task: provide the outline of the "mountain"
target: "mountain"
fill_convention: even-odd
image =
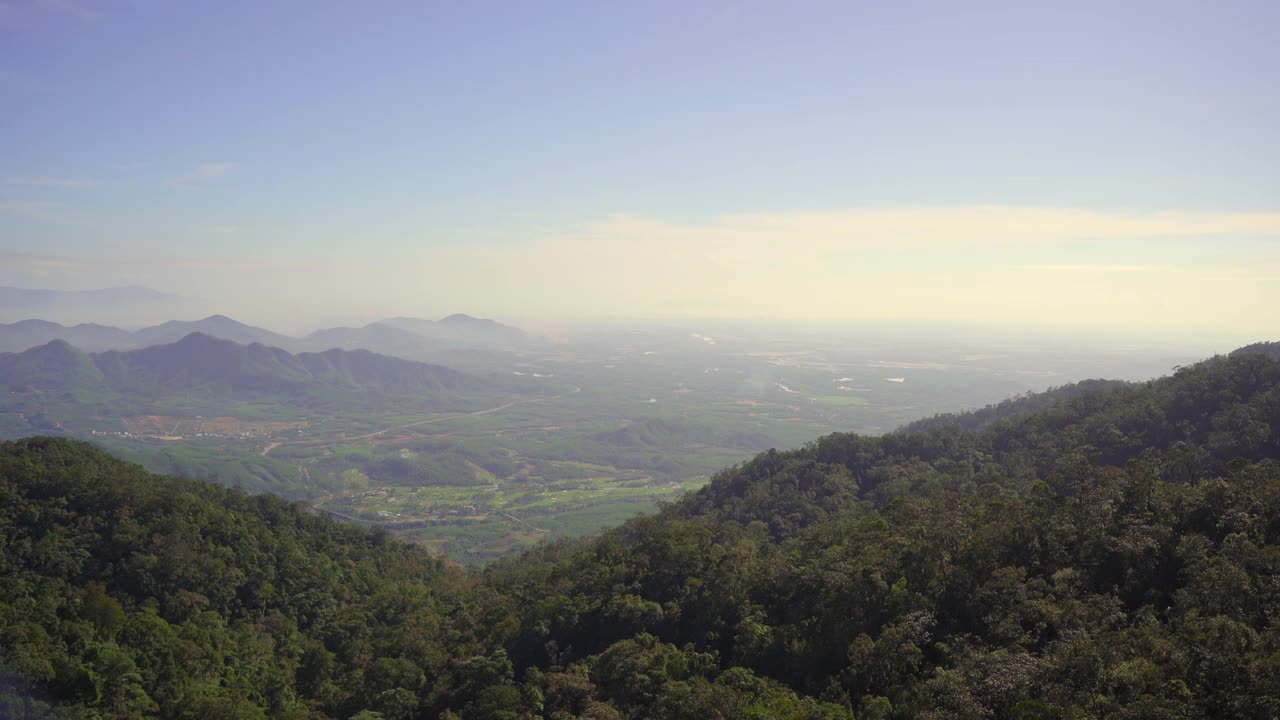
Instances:
[[[90,351],[130,347],[136,344],[131,334],[122,329],[91,323],[84,323],[73,326],[65,326],[58,323],[35,319],[30,319],[8,324],[0,324],[0,352],[17,352],[56,340],[62,340],[79,348]]]
[[[317,382],[389,394],[417,393],[457,388],[467,384],[467,376],[445,367],[406,360],[361,349],[355,350],[332,349],[319,353],[303,353],[295,356]]]
[[[461,335],[476,337],[486,337],[508,339],[517,339],[525,337],[525,333],[519,329],[502,324],[494,320],[485,318],[478,318],[465,314],[458,313],[446,317],[439,321],[439,324]]]
[[[291,348],[297,343],[293,338],[264,329],[247,325],[222,315],[213,315],[197,321],[172,321],[139,330],[133,334],[136,346],[147,346],[175,342],[192,333],[199,333],[243,344],[257,343],[282,348]]]
[[[294,396],[311,391],[347,391],[389,396],[419,395],[463,388],[474,381],[449,368],[384,356],[365,351],[332,350],[321,353],[291,354],[285,350],[256,343],[244,345],[194,332],[174,343],[133,350],[85,354],[60,340],[21,353],[0,355],[0,387],[47,392],[85,391],[154,396],[198,390],[218,396],[256,396],[259,400],[278,395]]]
[[[1280,359],[1249,351],[1205,361],[1153,382],[1083,389],[1028,403],[992,422],[965,419],[871,437],[836,432],[793,452],[769,451],[718,474],[701,490],[592,539],[551,543],[467,575],[383,534],[337,524],[279,500],[146,473],[81,443],[37,437],[0,446],[0,665],[0,705],[10,716],[107,717],[530,718],[554,719],[909,718],[1273,718],[1280,713]],[[82,363],[57,346],[48,351],[74,367]]]
[[[365,349],[378,353],[482,372],[490,372],[508,369],[518,360],[514,354],[529,347],[530,338],[523,331],[488,320],[476,320],[474,325],[458,316],[448,322],[403,317],[387,319],[360,327],[338,327],[319,330],[300,339],[295,346],[307,350],[346,349]]]
[[[373,323],[362,327],[338,327],[318,330],[301,339],[301,343],[307,348],[323,350],[336,348],[341,349],[365,349],[380,353],[409,358],[413,358],[425,352],[441,347],[443,343],[440,340],[398,327],[379,323]]]
[[[130,332],[114,327],[90,323],[68,326],[44,320],[30,319],[0,325],[0,352],[18,352],[59,339],[85,351],[124,350],[173,343],[192,333],[200,333],[246,345],[256,343],[296,352],[304,350],[364,349],[381,354],[432,362],[462,362],[477,361],[487,365],[510,365],[508,356],[471,356],[475,351],[492,352],[522,346],[529,338],[523,331],[494,321],[458,314],[438,322],[412,318],[394,318],[360,327],[338,327],[318,330],[302,338],[296,338],[245,324],[223,315],[213,315],[197,321],[172,321]],[[23,291],[38,294],[55,291]]]
[[[425,336],[439,336],[445,334],[444,327],[435,321],[420,318],[408,317],[394,317],[379,321],[373,324],[391,327]]]
[[[39,391],[58,390],[67,392],[98,389],[104,384],[104,376],[91,357],[62,340],[54,340],[44,345],[19,353],[0,353],[0,386],[12,392],[34,390]]]
[[[214,384],[236,392],[288,392],[312,386],[321,386],[381,393],[419,393],[464,385],[465,377],[452,369],[380,355],[362,350],[351,351],[339,350],[294,355],[282,349],[257,343],[245,345],[199,333],[192,333],[175,343],[122,352],[112,351],[93,356],[97,365],[114,388],[162,385]]]
[[[770,451],[715,476],[707,486],[652,516],[638,519],[588,542],[554,545],[490,566],[485,575],[499,593],[516,598],[522,627],[511,657],[535,667],[614,655],[628,642],[627,659],[653,658],[652,642],[714,655],[722,673],[741,667],[804,695],[832,701],[863,718],[1274,717],[1280,705],[1274,610],[1280,603],[1280,423],[1280,360],[1251,351],[1213,359],[1147,384],[1087,383],[1050,398],[1028,398],[993,422],[989,412],[875,438],[835,433],[795,452]]]
[[[0,585],[0,708],[12,718],[397,718],[699,718],[850,718],[836,705],[805,698],[742,667],[720,673],[715,655],[671,647],[650,635],[618,645],[589,667],[580,663],[539,669],[516,661],[516,597],[500,597],[420,547],[329,519],[272,496],[254,496],[196,481],[157,476],[78,442],[47,437],[0,444],[0,570],[7,581]],[[547,604],[543,610],[554,619],[566,612]]]
[[[308,384],[314,380],[297,358],[284,350],[257,343],[246,345],[196,332],[190,334],[175,342],[129,351],[109,351],[95,356],[95,364],[102,370],[108,384],[117,391],[155,390],[165,387],[180,389],[210,385],[238,393],[253,392],[272,393]]]
[[[398,317],[381,320],[378,324],[405,330],[426,337],[447,340],[457,343],[481,345],[506,346],[518,345],[529,340],[529,336],[522,330],[503,324],[491,319],[477,318],[464,314],[454,314],[437,321],[432,321],[419,318]]]
[[[67,327],[58,323],[34,319],[21,321],[6,325],[0,323],[0,351],[22,351],[59,338],[85,351],[123,350],[175,342],[192,333],[201,333],[243,344],[259,343],[276,347],[293,348],[300,344],[294,338],[239,322],[223,315],[214,315],[197,321],[169,321],[162,324],[145,328],[132,333],[119,328],[89,323]]]

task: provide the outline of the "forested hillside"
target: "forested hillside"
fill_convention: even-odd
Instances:
[[[0,590],[0,653],[11,670],[5,710],[18,717],[45,702],[70,717],[563,718],[1275,718],[1280,710],[1280,363],[1266,345],[1201,363],[1149,384],[1084,386],[969,416],[929,422],[878,438],[837,433],[792,452],[770,452],[721,473],[701,492],[591,540],[553,544],[466,576],[409,546],[309,515],[297,506],[193,482],[155,477],[76,443],[35,438],[0,449],[0,543],[5,581]]]
[[[726,700],[772,708],[819,707],[743,670],[722,676],[715,655],[685,651],[645,638],[617,645],[588,672],[584,666],[517,667],[506,651],[523,635],[512,599],[496,593],[417,547],[325,518],[271,496],[250,496],[207,483],[154,476],[81,443],[62,439],[36,438],[0,445],[0,684],[0,717],[353,718],[465,717],[511,718],[561,707],[596,718],[619,717],[613,707],[657,700],[682,707],[690,718]],[[653,667],[701,698],[676,697],[674,688],[632,686],[633,662],[646,659]]]
[[[971,431],[983,430],[995,423],[1036,412],[1045,411],[1083,396],[1124,389],[1132,383],[1110,380],[1086,380],[1035,393],[1028,393],[1010,398],[976,411],[943,414],[915,421],[904,426],[900,431],[909,432],[927,432],[951,427]]]

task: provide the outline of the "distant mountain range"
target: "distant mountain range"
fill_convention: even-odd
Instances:
[[[339,327],[319,330],[300,339],[245,324],[223,315],[215,315],[194,321],[173,321],[131,332],[119,328],[94,324],[67,325],[35,319],[0,325],[0,352],[18,352],[59,340],[86,351],[127,350],[177,342],[193,332],[246,345],[256,343],[293,352],[316,351],[332,349],[364,349],[381,354],[407,358],[426,359],[449,349],[511,350],[527,345],[533,339],[521,330],[495,321],[456,313],[439,321],[399,317],[359,327]]]
[[[437,332],[458,337],[466,337],[476,340],[522,340],[528,338],[524,332],[516,328],[505,325],[491,319],[479,318],[464,314],[458,313],[446,317],[436,323]],[[384,322],[395,327],[397,323],[414,322],[418,323],[416,331],[422,333],[432,332],[426,329],[430,321],[415,320],[411,318],[395,318]],[[410,326],[405,329],[415,329]]]
[[[66,326],[53,322],[33,319],[0,326],[0,351],[19,351],[46,344],[54,340],[61,340],[90,351],[129,347],[137,344],[134,334],[118,328],[96,324],[86,323],[73,326]]]
[[[19,353],[0,353],[0,386],[11,393],[68,394],[78,398],[108,398],[113,395],[141,395],[154,398],[172,393],[198,391],[205,396],[297,396],[312,391],[357,391],[364,394],[403,396],[448,391],[466,386],[471,379],[452,369],[373,353],[365,350],[291,354],[286,350],[257,343],[245,345],[201,333],[191,333],[176,342],[134,350],[86,353],[59,339]]]
[[[422,337],[447,345],[466,345],[482,347],[514,347],[528,342],[531,338],[523,331],[490,319],[478,318],[464,314],[454,314],[437,321],[407,317],[395,317],[369,324],[361,328],[334,328],[352,333],[346,339],[357,337],[375,342],[404,342],[404,338],[416,338],[415,342],[421,342]],[[303,339],[313,343],[332,330],[322,330]]]

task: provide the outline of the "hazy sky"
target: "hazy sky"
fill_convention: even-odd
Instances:
[[[671,2],[174,2],[167,0],[0,0],[0,284],[71,289],[134,284],[205,298],[245,318],[470,313],[503,316],[680,315],[929,320],[1280,336],[1280,3],[1276,2]]]

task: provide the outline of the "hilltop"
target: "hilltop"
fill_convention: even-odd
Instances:
[[[530,339],[524,331],[489,318],[479,318],[461,313],[456,313],[435,321],[409,317],[397,317],[383,320],[376,324],[402,329],[423,336],[444,339],[450,339],[456,342],[483,345],[496,345],[503,346],[518,345]]]
[[[258,343],[288,349],[297,343],[293,338],[261,328],[250,326],[223,315],[213,315],[197,321],[172,321],[139,330],[132,335],[136,345],[146,346],[173,343],[193,333],[198,333],[242,344]]]

